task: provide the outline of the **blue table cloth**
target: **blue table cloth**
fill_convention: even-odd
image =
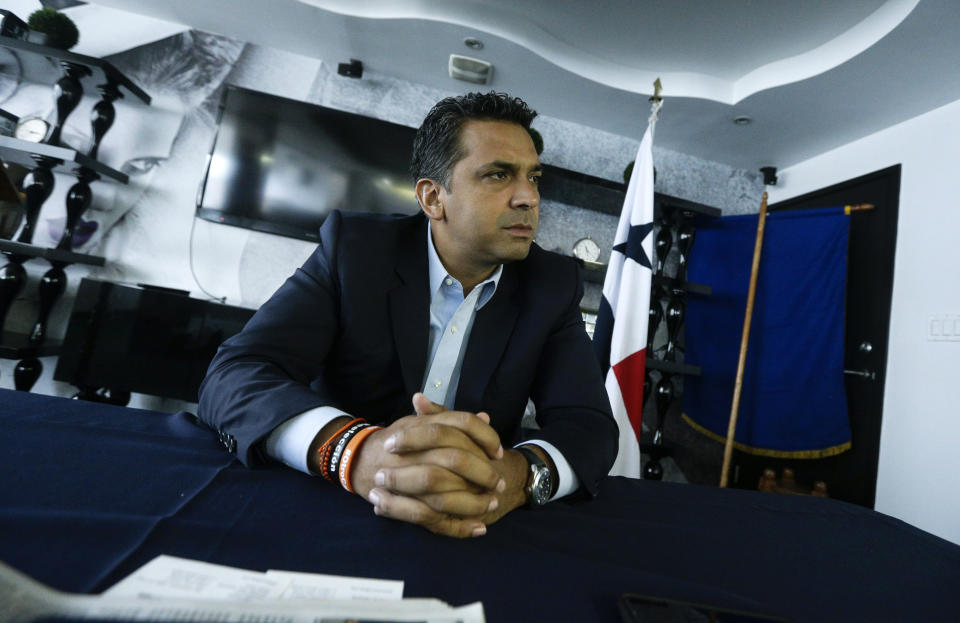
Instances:
[[[954,621],[960,584],[960,547],[890,517],[835,500],[613,478],[605,480],[596,501],[556,502],[539,511],[516,510],[492,526],[483,538],[456,540],[434,535],[418,527],[375,516],[367,502],[325,482],[281,467],[253,470],[242,467],[219,443],[215,434],[184,414],[172,415],[0,390],[0,447],[4,465],[0,485],[0,560],[61,591],[100,592],[161,553],[256,570],[277,569],[404,580],[406,597],[435,597],[457,606],[482,600],[488,621],[619,621],[617,598],[628,591],[738,608],[761,609],[799,621]]]

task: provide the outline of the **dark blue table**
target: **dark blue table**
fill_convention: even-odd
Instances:
[[[84,593],[99,592],[161,553],[257,570],[278,569],[404,580],[406,597],[435,597],[456,605],[482,600],[488,621],[619,621],[616,603],[621,592],[637,592],[741,608],[760,608],[801,621],[954,621],[960,598],[960,548],[888,516],[833,500],[611,478],[604,482],[597,501],[553,504],[540,512],[515,511],[491,527],[485,538],[457,540],[436,536],[416,527],[375,516],[365,500],[286,468],[247,470],[225,453],[214,434],[185,414],[173,415],[0,390],[0,451],[4,460],[0,482],[0,560],[57,589]]]

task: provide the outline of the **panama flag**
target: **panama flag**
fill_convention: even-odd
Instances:
[[[620,430],[618,456],[609,474],[639,478],[641,474],[640,445],[644,378],[652,273],[651,268],[654,190],[652,142],[652,122],[643,136],[629,183],[606,275],[594,333],[594,347],[600,362],[613,413]]]

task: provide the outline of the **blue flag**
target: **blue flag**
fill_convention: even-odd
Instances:
[[[787,458],[819,458],[838,454],[850,448],[850,433],[843,374],[845,303],[849,218],[841,207],[768,213],[735,437],[736,448],[758,455]],[[685,378],[683,395],[684,419],[694,428],[720,441],[726,436],[736,374],[758,215],[748,215],[699,220],[688,272],[689,281],[712,286],[712,296],[690,295],[687,309],[685,362],[701,366],[702,376]]]

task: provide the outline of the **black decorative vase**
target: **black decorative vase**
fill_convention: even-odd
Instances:
[[[25,195],[25,223],[17,239],[18,242],[30,244],[33,238],[41,207],[53,191],[55,182],[51,170],[59,161],[54,159],[40,156],[35,157],[38,166],[29,172],[24,178],[22,185],[22,190]]]
[[[61,146],[61,134],[66,120],[79,103],[83,95],[83,89],[80,78],[93,73],[88,67],[67,61],[60,62],[65,74],[54,85],[54,96],[56,101],[57,119],[53,131],[45,142],[52,145]]]
[[[642,405],[645,405],[649,398],[651,391],[653,387],[653,384],[649,369],[646,369],[644,375],[643,400]]]
[[[66,199],[66,224],[62,235],[57,245],[57,249],[72,250],[73,244],[73,235],[83,213],[88,209],[92,199],[92,192],[88,183],[98,177],[95,173],[86,167],[82,167],[78,172],[78,181],[69,189]]]
[[[67,280],[65,273],[61,266],[55,265],[44,274],[38,286],[39,300],[39,315],[29,337],[29,342],[36,345],[44,342],[46,335],[46,327],[49,316],[54,304],[64,292]]]
[[[655,240],[655,247],[657,259],[656,274],[663,275],[663,271],[667,258],[672,247],[672,235],[670,227],[666,225],[661,225]]]
[[[104,387],[96,391],[97,401],[118,406],[125,406],[129,403],[131,396],[130,391],[120,390],[114,390]]]
[[[123,96],[114,82],[110,81],[106,84],[99,86],[102,98],[92,109],[90,118],[93,138],[93,144],[88,154],[92,158],[96,160],[101,141],[114,122],[116,114],[113,101]]]
[[[647,350],[648,356],[652,356],[653,350],[653,344],[656,333],[663,318],[663,312],[659,300],[652,298],[648,317],[647,340]]]
[[[665,420],[675,396],[674,386],[671,377],[665,374],[661,378],[657,384],[655,392],[655,401],[658,420],[653,442],[655,445],[662,445],[662,433]]]
[[[687,281],[687,272],[690,254],[695,239],[696,231],[691,223],[686,222],[678,229],[677,240],[677,244],[679,251],[679,259],[678,278],[683,281]]]
[[[33,358],[30,358],[19,361],[14,370],[14,382],[16,390],[21,391],[29,392],[42,373],[43,367],[39,359]]]
[[[22,289],[26,281],[26,272],[22,264],[22,258],[11,258],[11,261],[0,270],[0,330],[2,330],[6,316],[16,297]]]
[[[670,361],[675,360],[677,343],[679,336],[679,332],[683,322],[684,316],[684,303],[682,298],[678,296],[671,296],[668,301],[666,312],[666,321],[668,333],[668,340],[664,357]]]
[[[653,457],[643,466],[642,478],[646,480],[653,480],[658,481],[662,480],[664,472],[663,468],[658,458]]]
[[[89,387],[80,387],[78,392],[71,396],[71,399],[95,402],[99,402],[100,401],[95,388]]]

